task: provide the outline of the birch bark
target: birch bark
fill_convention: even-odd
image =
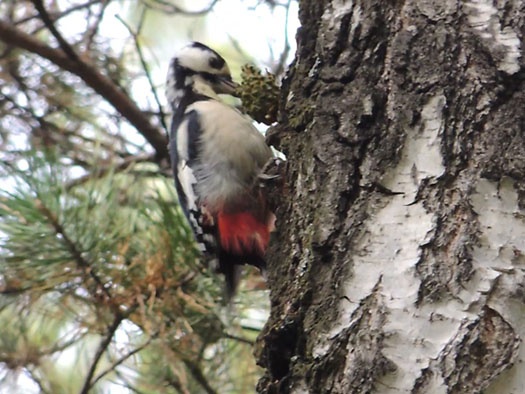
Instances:
[[[519,0],[467,1],[301,0],[297,56],[284,82],[280,125],[270,132],[269,140],[288,155],[289,169],[278,212],[278,229],[268,261],[272,304],[271,317],[259,339],[257,357],[266,371],[258,386],[258,393],[525,393],[525,349],[520,340],[525,336],[525,198],[525,106],[523,44],[525,29],[525,3]]]

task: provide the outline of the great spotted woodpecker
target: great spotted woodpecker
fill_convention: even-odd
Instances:
[[[236,85],[232,79],[229,68],[225,61],[217,52],[198,42],[194,42],[183,48],[171,61],[168,73],[166,94],[173,111],[169,148],[177,192],[181,206],[193,230],[200,249],[208,259],[216,262],[217,271],[225,275],[227,299],[231,298],[236,290],[242,265],[249,264],[265,270],[264,256],[276,218],[269,208],[259,186],[258,179],[265,164],[271,160],[273,155],[264,138],[248,118],[232,107],[222,102],[217,94],[235,94]]]

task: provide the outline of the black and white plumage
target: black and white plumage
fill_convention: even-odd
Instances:
[[[228,298],[233,295],[239,279],[239,265],[248,264],[265,269],[264,255],[274,223],[274,216],[267,206],[265,199],[258,187],[257,179],[266,163],[272,158],[272,152],[250,120],[234,108],[220,101],[219,94],[234,94],[236,85],[232,80],[229,68],[224,59],[216,52],[201,43],[193,42],[181,50],[171,61],[168,74],[166,95],[173,111],[169,148],[179,201],[192,228],[201,251],[209,258],[218,259],[218,271],[225,274]]]

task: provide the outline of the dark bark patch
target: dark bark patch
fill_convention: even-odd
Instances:
[[[473,393],[480,393],[485,388],[504,370],[512,366],[518,353],[520,341],[519,337],[512,327],[498,312],[491,308],[485,307],[480,319],[463,327],[455,342],[449,344],[442,354],[441,365],[443,376],[449,388],[448,392],[454,394]]]
[[[351,317],[352,325],[342,331],[333,339],[329,349],[324,357],[316,360],[311,370],[311,376],[307,376],[311,383],[311,392],[328,393],[332,392],[337,393],[351,392],[359,386],[359,393],[370,393],[374,391],[381,377],[396,370],[395,364],[382,355],[381,350],[383,345],[384,335],[382,328],[385,316],[381,306],[381,298],[376,292],[365,299]],[[373,309],[375,313],[368,313]]]

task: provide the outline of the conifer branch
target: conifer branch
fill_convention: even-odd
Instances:
[[[109,290],[94,270],[90,263],[83,257],[81,252],[66,232],[54,213],[49,210],[42,202],[41,200],[36,200],[35,204],[38,209],[50,223],[57,235],[61,236],[69,252],[79,267],[89,274],[96,283],[98,288],[103,292],[104,292],[108,300],[111,300],[111,295]]]

